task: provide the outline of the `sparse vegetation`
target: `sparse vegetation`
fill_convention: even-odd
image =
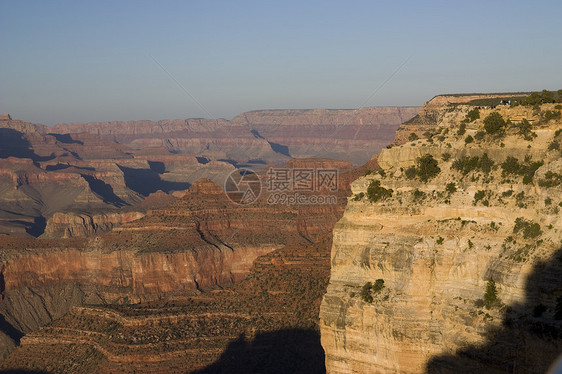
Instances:
[[[535,173],[538,168],[544,164],[544,161],[537,161],[533,162],[528,158],[526,158],[524,163],[520,163],[515,157],[510,156],[501,164],[502,170],[503,168],[502,175],[504,177],[508,175],[518,175],[523,176],[523,183],[528,184],[532,182]]]
[[[545,173],[544,178],[540,179],[539,179],[538,183],[540,185],[538,186],[550,188],[548,187],[554,187],[559,185],[562,184],[562,174],[560,174],[550,171],[549,171]]]
[[[442,160],[446,162],[447,161],[451,158],[451,154],[447,152],[446,152],[441,155]]]
[[[426,197],[426,193],[423,192],[418,189],[416,189],[413,193],[413,199],[416,203],[417,202],[424,200]]]
[[[524,118],[523,118],[520,123],[515,126],[519,130],[518,133],[523,136],[525,140],[530,141],[537,136],[536,133],[532,132],[532,126],[528,120]]]
[[[490,279],[487,283],[486,290],[483,301],[483,305],[487,308],[485,309],[491,309],[495,307],[500,307],[502,303],[497,294],[497,289],[494,281]]]
[[[521,100],[521,105],[532,106],[548,103],[557,103],[562,101],[562,90],[554,91],[544,90],[540,92],[533,92],[528,96]]]
[[[506,125],[506,123],[502,116],[497,112],[491,112],[484,120],[484,128],[487,133],[493,135],[499,135],[503,133]]]
[[[541,123],[547,123],[552,120],[559,120],[561,117],[561,112],[556,110],[554,111],[553,111],[548,110],[541,114]]]
[[[465,144],[473,143],[474,142],[474,138],[470,135],[468,135],[465,139]]]
[[[377,279],[374,283],[370,282],[365,283],[365,284],[362,288],[360,295],[363,300],[364,301],[368,303],[372,303],[374,299],[373,296],[374,295],[380,292],[384,287],[384,280],[382,279]]]
[[[472,157],[465,157],[455,160],[452,165],[452,168],[461,172],[465,175],[469,173],[474,170],[480,170],[487,174],[490,172],[494,164],[494,163],[488,156],[486,152],[480,157],[476,156]]]
[[[525,219],[520,217],[515,220],[515,224],[513,229],[513,233],[517,233],[522,232],[525,239],[532,238],[536,238],[542,234],[541,228],[539,224]]]
[[[550,151],[554,150],[558,151],[560,150],[560,146],[559,142],[555,140],[556,141],[553,141],[549,144],[548,149]]]
[[[458,130],[457,131],[457,135],[461,136],[465,134],[466,130],[466,123],[462,122],[460,125]]]
[[[451,194],[457,191],[457,188],[454,182],[451,182],[446,185],[446,191],[450,194]]]
[[[410,132],[408,139],[410,142],[413,141],[418,140],[419,138],[417,134],[413,132],[411,134]]]
[[[406,178],[410,179],[414,179],[416,176],[416,169],[413,165],[412,167],[410,167],[405,170],[405,174]]]
[[[385,187],[380,186],[380,181],[376,180],[372,180],[369,185],[367,189],[367,196],[370,202],[375,202],[389,198],[392,196],[393,190],[384,188]]]
[[[360,193],[354,195],[354,196],[353,200],[356,201],[360,201],[364,196],[365,195],[364,192],[360,192]]]
[[[438,162],[434,159],[432,155],[427,154],[417,159],[416,175],[419,177],[422,182],[426,182],[435,177],[439,174],[441,170],[438,165]]]
[[[476,108],[471,110],[466,114],[464,121],[470,123],[470,122],[474,122],[475,120],[480,118],[480,114],[479,109]]]
[[[478,201],[482,200],[486,197],[487,191],[485,190],[480,190],[475,193],[474,198],[473,204],[475,205],[479,202]]]
[[[479,131],[475,134],[474,139],[479,141],[483,139],[486,133],[483,131]]]

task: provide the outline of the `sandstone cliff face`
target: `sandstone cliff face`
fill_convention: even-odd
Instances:
[[[125,212],[103,213],[95,214],[72,212],[65,213],[61,212],[57,212],[47,220],[45,231],[41,236],[43,238],[55,238],[84,237],[93,236],[105,232],[111,231],[112,228],[119,226],[123,224],[143,217],[145,213],[139,212]]]
[[[351,185],[356,198],[349,199],[343,218],[335,225],[331,261],[331,279],[320,309],[322,345],[326,353],[327,373],[513,372],[543,373],[561,351],[562,324],[557,313],[562,307],[562,281],[560,244],[562,239],[562,223],[559,211],[562,206],[562,157],[553,142],[560,143],[562,125],[559,120],[532,126],[533,134],[526,141],[517,126],[508,127],[504,136],[485,135],[471,143],[465,143],[465,137],[482,131],[482,119],[494,110],[481,110],[481,119],[467,125],[466,135],[456,135],[459,125],[439,122],[431,128],[431,140],[418,140],[384,150],[377,159],[385,174],[361,177]],[[431,155],[438,163],[440,174],[424,182],[418,177],[408,179],[406,171],[423,155]],[[489,171],[481,165],[463,172],[452,166],[464,157],[482,157],[485,153],[494,162]],[[392,194],[372,203],[360,193],[367,194],[372,180],[378,181],[383,188],[392,190]],[[514,168],[500,167],[509,157],[515,157],[520,165],[528,165],[533,171],[505,172]],[[518,116],[521,109],[500,109],[505,119]],[[378,280],[384,280],[384,287],[378,291],[366,283]],[[463,118],[468,108],[456,108],[461,114],[451,111],[451,115]],[[554,109],[547,104],[540,110]],[[496,292],[486,290],[495,287]]]

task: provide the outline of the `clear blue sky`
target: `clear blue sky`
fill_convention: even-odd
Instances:
[[[214,117],[230,118],[243,111],[272,108],[356,108],[360,106],[400,105],[418,105],[440,93],[562,89],[562,2],[557,1],[306,1],[54,1],[0,0],[0,111],[12,113],[12,117],[36,123],[53,124],[59,122],[210,117],[153,59],[152,55]],[[393,77],[380,87],[394,73]]]

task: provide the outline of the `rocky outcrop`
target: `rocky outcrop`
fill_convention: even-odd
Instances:
[[[500,93],[496,94],[472,94],[440,95],[436,96],[427,102],[419,110],[417,114],[402,124],[398,129],[395,136],[393,144],[400,145],[409,141],[412,133],[421,138],[427,132],[433,131],[436,126],[456,127],[465,116],[468,111],[475,108],[489,108],[495,106],[503,100],[520,100],[529,94],[527,93]],[[528,107],[519,107],[518,110],[526,113],[523,117],[518,117],[519,122],[523,118],[530,120],[535,116],[532,112],[532,108]],[[498,108],[504,111],[508,109],[508,106],[502,106]]]
[[[377,159],[383,172],[365,176],[352,183],[353,198],[349,200],[343,218],[335,225],[331,261],[331,278],[320,309],[320,324],[322,345],[326,353],[327,373],[445,373],[474,372],[506,373],[510,372],[543,373],[561,351],[562,266],[560,260],[562,188],[559,177],[562,173],[562,155],[555,145],[560,143],[562,124],[559,120],[535,123],[530,130],[522,130],[517,121],[506,127],[504,136],[484,133],[482,120],[493,111],[501,113],[505,119],[518,117],[527,108],[480,109],[481,119],[466,123],[466,133],[458,136],[459,122],[437,120],[426,137],[384,150]],[[450,118],[462,119],[469,108],[460,106],[449,111]],[[543,105],[540,111],[553,110],[553,105]],[[474,142],[464,141],[469,134]]]
[[[101,233],[111,231],[112,228],[119,226],[123,224],[143,217],[145,213],[139,212],[125,212],[103,213],[96,214],[73,212],[64,213],[62,212],[57,212],[47,220],[45,231],[41,236],[43,238],[56,238],[81,237],[95,236]]]

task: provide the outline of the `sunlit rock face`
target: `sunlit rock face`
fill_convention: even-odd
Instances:
[[[562,350],[561,338],[562,278],[562,224],[560,212],[562,205],[562,157],[557,145],[562,141],[560,120],[534,121],[526,137],[519,124],[528,107],[480,109],[480,119],[466,123],[466,133],[459,132],[461,122],[472,106],[459,105],[436,109],[440,114],[417,141],[399,140],[402,145],[383,150],[377,160],[384,172],[365,176],[352,183],[352,193],[343,217],[335,226],[331,259],[331,279],[320,309],[321,341],[326,354],[327,373],[519,372],[543,374]],[[493,111],[499,112],[505,120],[511,119],[515,125],[506,125],[504,134],[490,136],[484,129],[484,119]],[[423,170],[432,169],[418,160],[425,156],[425,160],[435,160],[438,172],[425,179]],[[366,283],[375,284],[378,279],[384,280],[384,288],[377,290]],[[554,104],[541,106],[541,111],[554,110]],[[470,135],[474,142],[464,140]]]

